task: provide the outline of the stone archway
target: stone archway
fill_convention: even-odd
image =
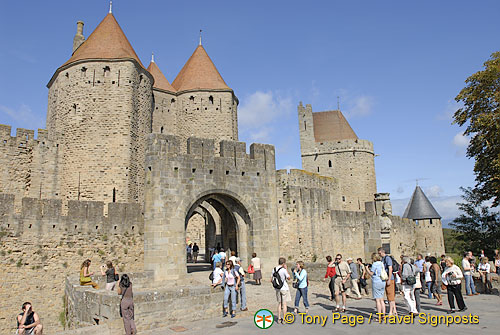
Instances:
[[[240,258],[248,258],[250,256],[248,251],[249,239],[248,233],[251,222],[249,214],[244,205],[233,197],[229,195],[221,193],[212,193],[201,196],[191,205],[186,214],[185,220],[186,234],[190,230],[189,225],[193,217],[201,212],[204,213],[205,221],[205,227],[206,253],[210,254],[210,251],[219,247],[228,252],[235,251]],[[209,257],[205,259],[209,262]]]

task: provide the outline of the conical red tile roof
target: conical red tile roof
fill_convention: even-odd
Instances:
[[[150,72],[154,79],[154,83],[153,87],[159,89],[168,91],[175,92],[175,90],[163,74],[159,68],[154,61],[153,62],[152,60],[147,69]]]
[[[343,115],[340,110],[335,110],[333,111],[317,112],[313,113],[313,122],[315,142],[322,142],[335,141],[349,139],[359,139]]]
[[[225,82],[203,47],[202,45],[199,45],[179,73],[171,85],[178,91],[190,90],[197,89],[230,89]]]
[[[89,59],[134,59],[143,67],[144,67],[124,33],[113,15],[109,12],[88,38],[73,54],[72,56],[63,66],[80,60]]]

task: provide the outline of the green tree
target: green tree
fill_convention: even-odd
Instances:
[[[461,197],[466,201],[458,204],[459,208],[462,213],[459,217],[455,218],[450,225],[459,233],[455,235],[456,240],[463,241],[467,249],[477,253],[482,249],[490,256],[493,254],[493,250],[498,248],[500,241],[500,214],[491,210],[491,208],[482,201],[481,196],[476,193],[472,188],[462,188],[461,189],[464,193]]]
[[[493,207],[500,205],[500,52],[495,52],[484,64],[484,69],[470,76],[466,81],[466,85],[457,96],[455,100],[464,106],[455,112],[453,122],[461,126],[467,125],[463,135],[470,136],[470,142],[467,149],[467,157],[475,159],[474,172],[476,176],[476,185],[474,191],[482,201],[493,199]]]

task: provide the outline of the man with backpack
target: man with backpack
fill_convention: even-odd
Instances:
[[[271,280],[272,285],[275,289],[278,306],[278,323],[283,323],[283,319],[281,316],[282,311],[284,316],[287,312],[287,302],[291,301],[291,297],[287,280],[289,280],[290,276],[287,270],[286,259],[280,256],[279,261],[279,265],[273,269]]]
[[[397,315],[397,312],[395,298],[395,280],[394,273],[399,271],[399,264],[395,261],[393,257],[386,255],[385,251],[381,246],[377,251],[381,258],[386,271],[389,277],[386,282],[386,286],[385,291],[389,305],[389,315]]]

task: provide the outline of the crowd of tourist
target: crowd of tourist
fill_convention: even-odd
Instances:
[[[415,260],[408,256],[402,255],[399,262],[392,256],[386,254],[384,248],[379,248],[371,257],[371,263],[364,263],[361,258],[343,260],[342,254],[337,254],[334,259],[330,256],[326,257],[326,272],[323,281],[329,281],[329,299],[335,302],[334,311],[345,312],[347,308],[347,297],[358,300],[371,295],[375,302],[376,313],[391,315],[398,315],[396,300],[397,291],[404,298],[408,314],[417,314],[421,312],[421,295],[427,295],[427,299],[435,299],[437,307],[443,305],[442,292],[446,291],[448,302],[448,313],[464,312],[467,308],[462,293],[462,283],[464,281],[466,296],[479,295],[475,288],[474,279],[481,279],[485,293],[492,293],[491,276],[492,272],[500,275],[500,251],[495,250],[493,263],[484,255],[484,251],[476,258],[471,251],[464,252],[460,268],[452,258],[442,254],[440,261],[434,256],[417,254]],[[262,275],[262,261],[254,252],[246,270],[242,267],[242,260],[237,256],[235,251],[230,251],[230,257],[226,261],[227,255],[220,244],[215,248],[211,248],[209,257],[213,270],[210,275],[211,284],[214,289],[220,288],[224,291],[223,306],[223,316],[235,317],[238,303],[241,311],[247,311],[246,285],[252,274],[255,285],[261,285]],[[309,274],[303,261],[297,261],[290,274],[285,257],[281,257],[272,271],[271,282],[274,288],[278,305],[278,323],[282,323],[289,304],[292,300],[291,290],[288,282],[293,279],[292,288],[296,290],[293,311],[298,314],[301,300],[307,314],[310,306],[308,297],[309,281]],[[123,319],[126,334],[130,335],[138,333],[134,322],[134,308],[132,282],[127,274],[119,275],[111,261],[107,261],[99,270],[106,280],[105,290],[113,291],[117,286],[117,293],[122,297],[120,303],[120,315]],[[21,335],[42,335],[43,329],[38,313],[34,312],[30,302],[25,302],[22,306],[22,311],[17,317],[17,332]],[[91,259],[86,259],[82,264],[80,270],[80,285],[99,289],[98,284],[92,280]],[[195,243],[187,246],[187,260],[193,262],[197,262],[200,247]]]

